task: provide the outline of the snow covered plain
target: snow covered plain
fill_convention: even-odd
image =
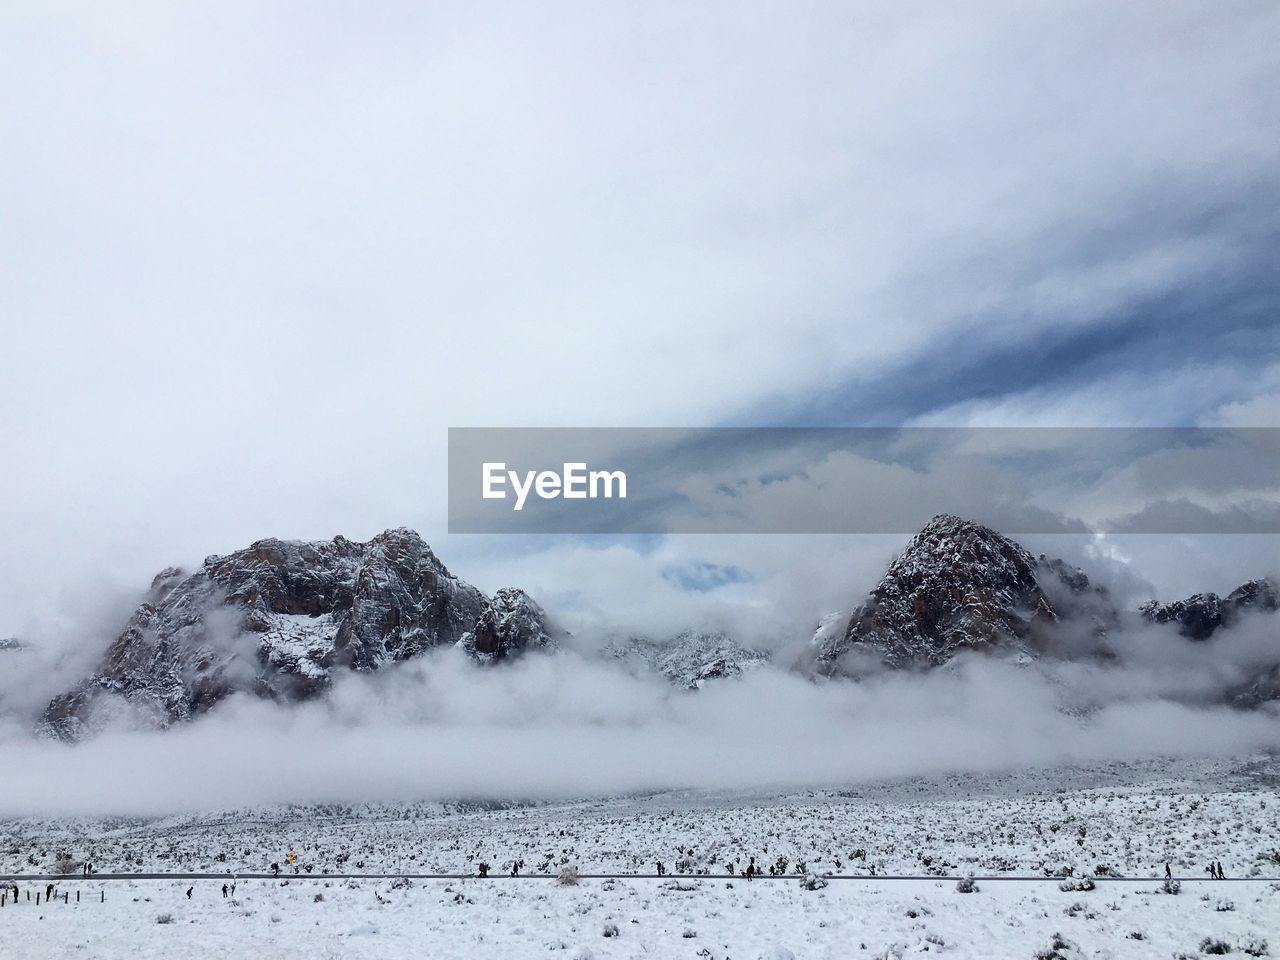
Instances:
[[[11,820],[0,822],[0,873],[38,874],[89,858],[101,872],[172,872],[238,875],[235,897],[222,899],[220,879],[69,879],[58,884],[71,902],[37,906],[23,899],[0,910],[0,958],[248,956],[266,950],[283,957],[505,956],[733,958],[903,956],[924,952],[960,957],[1193,957],[1223,949],[1244,957],[1280,949],[1280,857],[1280,761],[1256,757],[1230,761],[1153,762],[1000,775],[938,777],[783,795],[671,793],[566,803],[493,805],[428,803],[295,807],[155,819]],[[554,874],[570,864],[586,874],[650,874],[561,885],[549,877],[433,879],[398,874],[472,873],[482,859],[503,875],[513,860],[524,860],[524,872]],[[750,882],[723,873],[744,868],[749,858],[786,876]],[[278,880],[250,878],[293,849],[299,861]],[[859,876],[808,891],[799,878],[805,873]],[[1165,862],[1182,881],[1177,895],[1161,891]],[[1228,881],[1211,881],[1204,869],[1210,860],[1222,861]],[[656,859],[690,878],[653,878]],[[977,874],[977,891],[959,893],[956,877]],[[44,881],[18,880],[23,897],[44,887]],[[1055,933],[1079,949],[1052,948]],[[1103,871],[1090,889],[1069,889]],[[349,872],[393,876],[344,878]]]

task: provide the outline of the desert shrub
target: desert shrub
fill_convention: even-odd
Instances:
[[[1215,912],[1230,912],[1235,910],[1234,903],[1230,900],[1224,899],[1216,902],[1215,907]]]
[[[978,892],[979,888],[972,876],[965,876],[958,880],[955,888],[957,892],[966,894],[971,893]]]
[[[612,923],[604,925],[603,932],[603,936],[606,938],[615,938],[619,936],[619,929],[617,925]]]
[[[1160,888],[1160,892],[1172,895],[1176,895],[1180,893],[1181,887],[1181,882],[1175,879],[1166,878],[1162,883]]]
[[[1064,937],[1059,933],[1054,933],[1047,949],[1037,951],[1034,955],[1035,960],[1084,960],[1084,955],[1076,944]]]
[[[1210,937],[1205,937],[1200,943],[1198,948],[1201,953],[1211,955],[1224,955],[1231,952],[1231,946],[1224,941]]]
[[[157,916],[156,921],[157,924],[166,925],[171,924],[175,921],[172,913],[163,913]]]
[[[800,882],[802,889],[812,891],[825,888],[828,884],[827,878],[808,871],[801,879]]]
[[[1059,890],[1065,892],[1084,892],[1096,890],[1096,884],[1090,877],[1082,877],[1080,878],[1069,878],[1062,881],[1059,885]]]
[[[556,883],[563,886],[570,886],[579,884],[579,873],[578,868],[574,865],[570,864],[562,867],[557,875]]]
[[[1261,957],[1268,956],[1268,945],[1266,940],[1249,936],[1241,938],[1238,944],[1240,950],[1247,955],[1255,957]]]

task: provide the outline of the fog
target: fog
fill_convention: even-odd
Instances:
[[[1118,640],[1126,666],[1048,662],[1024,667],[971,654],[929,673],[890,673],[861,680],[816,682],[770,667],[689,692],[571,652],[526,658],[509,666],[480,670],[451,648],[368,676],[340,675],[327,699],[292,707],[236,696],[193,723],[161,732],[113,730],[73,746],[34,738],[17,723],[7,725],[0,740],[0,767],[11,772],[0,800],[3,814],[143,814],[235,808],[276,802],[475,798],[570,798],[669,788],[777,789],[849,785],[868,780],[957,771],[986,771],[1168,756],[1237,755],[1280,748],[1280,712],[1205,705],[1240,679],[1268,645],[1275,651],[1273,626],[1249,620],[1209,644],[1190,644],[1163,627],[1130,628]]]
[[[883,673],[862,679],[815,682],[788,670],[824,613],[851,610],[905,543],[901,536],[668,537],[646,545],[568,541],[488,564],[480,584],[488,590],[512,581],[527,587],[572,634],[559,654],[481,670],[452,648],[363,676],[339,671],[327,698],[287,708],[238,694],[194,722],[161,732],[129,728],[127,715],[115,727],[74,746],[36,736],[33,723],[45,704],[89,673],[141,597],[102,579],[75,584],[49,619],[33,624],[22,649],[0,651],[0,769],[11,772],[0,795],[0,813],[160,813],[307,800],[575,797],[664,788],[762,789],[845,785],[876,778],[1181,755],[1233,755],[1280,748],[1280,713],[1274,706],[1248,712],[1221,706],[1225,696],[1280,659],[1277,617],[1248,615],[1204,644],[1185,641],[1172,626],[1147,624],[1134,611],[1143,598],[1174,599],[1198,589],[1229,590],[1247,577],[1273,573],[1267,537],[1181,537],[1046,535],[1024,538],[1026,547],[1081,565],[1124,613],[1106,641],[1118,660],[1047,661],[1020,666],[973,654],[929,673]],[[655,677],[633,675],[598,654],[607,640],[632,633],[661,637],[689,628],[724,630],[744,644],[772,648],[776,664],[687,693]],[[1087,651],[1093,638],[1063,626],[1063,646]],[[1158,590],[1140,572],[1149,567],[1181,591]]]

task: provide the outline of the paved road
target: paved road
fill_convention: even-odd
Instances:
[[[452,880],[481,879],[475,873],[459,874],[401,873],[282,873],[277,877],[271,873],[214,873],[180,872],[152,873],[138,872],[134,873],[95,873],[88,878],[78,874],[0,874],[0,882],[38,883],[82,881],[177,880],[206,880],[225,881],[233,876],[238,880],[262,879],[271,880],[333,880],[337,879],[382,880],[406,879],[417,880]],[[723,874],[676,875],[671,873],[660,877],[655,874],[579,874],[579,879],[658,880],[746,880],[742,877]],[[824,879],[831,881],[958,881],[962,875],[824,875]],[[998,874],[972,877],[977,882],[1011,881],[1061,882],[1064,878],[1039,875]],[[1280,877],[1233,877],[1217,881],[1197,876],[1177,876],[1178,880],[1226,883],[1237,881],[1262,882],[1278,882]],[[1148,883],[1163,881],[1163,876],[1139,877],[1092,877],[1098,883],[1133,882]],[[556,880],[557,874],[531,874],[512,877],[506,874],[492,874],[485,880]],[[801,875],[789,874],[785,876],[757,876],[756,881],[797,881]]]

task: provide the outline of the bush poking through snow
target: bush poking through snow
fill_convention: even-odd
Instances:
[[[156,917],[156,923],[162,925],[166,925],[174,923],[174,918],[172,913],[162,913]]]
[[[1238,941],[1237,945],[1241,952],[1254,957],[1261,957],[1268,956],[1268,945],[1266,940],[1248,936],[1250,937],[1241,937]]]
[[[1084,892],[1096,890],[1096,884],[1090,877],[1081,877],[1079,878],[1071,878],[1063,880],[1059,885],[1059,890],[1065,892]]]
[[[615,924],[609,923],[604,926],[603,931],[603,937],[608,938],[617,938],[619,935],[619,927]]]
[[[972,876],[966,876],[958,880],[955,888],[957,892],[966,894],[971,893],[978,892],[979,888]]]
[[[1165,894],[1176,895],[1180,893],[1181,887],[1180,881],[1175,879],[1166,878],[1161,884],[1160,891]]]
[[[1059,933],[1055,933],[1052,937],[1048,948],[1034,953],[1035,960],[1085,960],[1085,956],[1077,945],[1064,937]]]
[[[1198,948],[1201,953],[1211,955],[1224,955],[1231,952],[1231,946],[1224,941],[1209,937],[1205,937],[1200,943]]]
[[[801,878],[800,883],[802,889],[812,891],[822,889],[828,886],[827,879],[812,872],[808,872]]]
[[[574,886],[579,884],[579,873],[578,868],[574,865],[570,864],[562,867],[557,875],[556,883],[563,886]]]

